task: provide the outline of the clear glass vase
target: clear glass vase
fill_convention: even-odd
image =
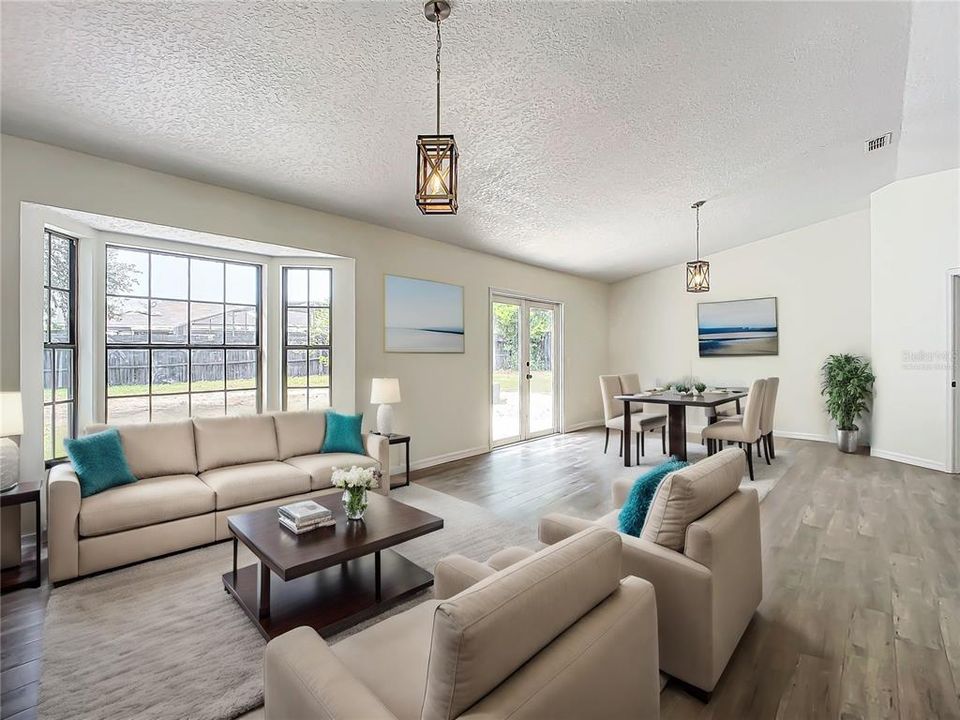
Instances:
[[[346,488],[342,496],[342,503],[346,516],[350,520],[362,520],[364,514],[368,506],[367,489],[363,487],[357,487],[355,488]]]

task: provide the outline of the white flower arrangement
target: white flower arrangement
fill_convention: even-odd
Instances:
[[[334,467],[332,473],[332,483],[334,487],[346,489],[371,489],[379,487],[381,474],[380,471],[374,468],[361,468],[357,466],[352,466],[349,470],[338,467]]]

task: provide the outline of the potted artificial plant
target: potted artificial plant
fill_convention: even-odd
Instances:
[[[821,367],[822,379],[821,393],[826,399],[826,409],[837,425],[838,448],[843,452],[852,453],[856,451],[858,444],[858,427],[854,422],[868,409],[873,393],[875,378],[868,360],[858,355],[841,354],[828,356]]]

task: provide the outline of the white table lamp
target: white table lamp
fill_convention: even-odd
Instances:
[[[6,492],[17,486],[19,479],[19,449],[17,444],[9,438],[22,435],[23,431],[22,402],[20,392],[4,391],[0,393],[0,492]]]
[[[399,382],[397,378],[373,378],[372,385],[370,403],[379,405],[377,413],[377,432],[384,435],[392,433],[392,411],[391,404],[397,403],[401,401]]]

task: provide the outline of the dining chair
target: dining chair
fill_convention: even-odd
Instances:
[[[666,440],[667,406],[660,404],[644,403],[640,405],[641,430],[638,434],[638,445],[640,449],[641,456],[645,456],[644,432],[655,432],[659,427],[661,434],[662,453],[666,455]],[[638,373],[620,374],[621,391],[625,394],[638,394],[643,391]],[[656,419],[662,417],[662,424]],[[635,416],[632,412],[632,421]]]
[[[754,481],[753,452],[753,445],[761,438],[760,425],[760,417],[763,406],[766,380],[758,379],[753,382],[749,394],[751,401],[748,405],[742,417],[723,419],[706,426],[702,432],[702,438],[707,441],[708,456],[714,454],[718,449],[717,444],[725,441],[729,444],[736,443],[745,451],[746,455],[750,479]]]
[[[610,429],[620,431],[620,448],[619,455],[623,456],[623,434],[624,430],[623,421],[622,404],[613,398],[621,394],[627,394],[621,383],[621,375],[603,375],[599,377],[603,404],[605,431],[604,453],[608,451]],[[643,412],[631,412],[631,423],[632,431],[638,435],[639,455],[645,455],[643,436],[644,431],[661,428],[662,453],[666,454],[666,415],[653,415]]]
[[[773,434],[773,427],[779,384],[779,377],[767,377],[765,386],[763,402],[760,419],[760,428],[767,464],[770,464],[770,459],[776,457],[775,452]]]
[[[761,437],[756,443],[757,458],[765,457],[767,465],[771,464],[770,460],[775,458],[775,451],[773,437],[773,426],[779,382],[779,377],[767,377],[760,416],[760,427]],[[725,416],[729,419],[741,419],[744,413]],[[761,447],[764,452],[761,456]]]

